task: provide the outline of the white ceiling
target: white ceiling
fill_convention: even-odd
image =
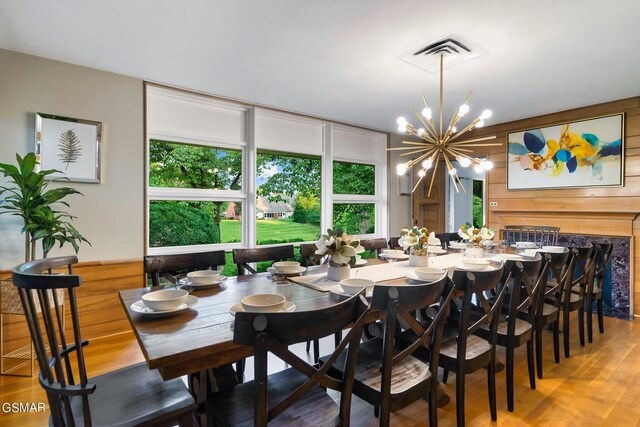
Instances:
[[[427,73],[399,59],[406,52],[454,32],[486,49],[487,54],[445,70],[445,118],[473,90],[472,113],[477,114],[486,107],[495,112],[488,125],[612,100],[640,95],[640,3],[636,0],[539,0],[534,2],[489,0],[428,1],[336,0],[312,1],[294,0],[3,0],[0,4],[0,47],[186,88],[394,132],[396,116],[412,117],[412,108],[420,108],[422,92],[437,105],[439,75]]]

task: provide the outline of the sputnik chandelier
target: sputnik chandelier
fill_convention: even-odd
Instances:
[[[416,190],[428,171],[433,167],[433,171],[427,197],[430,196],[437,170],[439,161],[443,158],[457,193],[459,186],[466,195],[465,189],[457,174],[457,170],[452,164],[452,160],[456,160],[461,167],[473,167],[475,171],[479,173],[493,168],[493,162],[470,156],[474,151],[467,147],[499,146],[501,143],[480,143],[478,142],[497,138],[493,136],[484,137],[467,140],[459,140],[459,137],[467,132],[484,126],[484,120],[490,118],[493,113],[489,110],[485,110],[467,126],[458,131],[457,125],[461,119],[470,109],[467,103],[472,95],[470,91],[462,105],[457,108],[453,115],[447,128],[443,131],[443,66],[444,56],[440,54],[440,98],[439,127],[434,121],[431,108],[423,94],[424,107],[420,115],[415,109],[414,112],[424,127],[417,129],[403,117],[397,118],[398,131],[420,138],[422,142],[402,141],[407,147],[388,148],[387,150],[409,151],[399,156],[406,156],[417,155],[417,157],[397,165],[397,175],[404,175],[419,163],[421,167],[417,174],[420,178],[413,188],[412,192]]]

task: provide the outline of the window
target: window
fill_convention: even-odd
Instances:
[[[238,103],[146,84],[147,140],[147,254],[166,254],[278,244],[315,241],[326,228],[341,228],[352,234],[386,237],[386,134],[333,123],[318,119]]]
[[[257,150],[256,177],[256,220],[256,241],[258,245],[310,241],[320,239],[321,206],[320,200],[322,175],[321,168],[321,160],[320,156],[300,155],[288,153],[280,153],[263,150]]]

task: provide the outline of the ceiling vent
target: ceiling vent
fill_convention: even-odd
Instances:
[[[440,64],[440,55],[444,55],[444,68],[450,68],[457,65],[487,53],[485,49],[457,34],[451,34],[418,47],[400,56],[400,60],[431,73],[438,73]]]

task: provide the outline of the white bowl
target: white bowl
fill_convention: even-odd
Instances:
[[[441,269],[437,268],[429,267],[425,267],[423,268],[416,268],[414,271],[417,277],[423,280],[435,281],[443,277],[445,271]]]
[[[345,292],[351,295],[354,295],[364,288],[366,289],[366,292],[369,292],[373,287],[375,283],[371,280],[358,278],[351,278],[345,279],[340,281],[340,285]]]
[[[295,261],[282,261],[273,263],[273,267],[278,273],[289,274],[298,273],[300,265],[300,263]]]
[[[535,249],[536,247],[536,243],[534,242],[523,241],[521,242],[516,242],[516,247],[524,248],[528,248]]]
[[[489,265],[489,261],[484,259],[473,258],[469,258],[465,257],[462,259],[462,263],[465,268],[476,270],[482,270],[486,269]]]
[[[220,273],[215,270],[198,270],[200,271],[195,271],[187,273],[187,277],[192,284],[203,285],[207,285],[212,284],[220,280]]]
[[[566,250],[566,248],[562,246],[542,246],[542,250],[546,252],[553,253],[564,253]]]
[[[283,310],[286,299],[285,296],[276,294],[256,294],[245,297],[241,300],[241,305],[246,312],[277,312]]]
[[[156,311],[165,311],[174,310],[184,303],[189,295],[187,291],[178,289],[170,289],[168,290],[161,290],[147,293],[142,296],[143,304],[150,309]]]
[[[455,249],[463,249],[467,248],[467,244],[460,242],[450,242],[449,245],[450,248]]]
[[[398,258],[403,256],[404,255],[404,251],[400,250],[388,249],[384,250],[383,250],[381,255],[388,258]]]

